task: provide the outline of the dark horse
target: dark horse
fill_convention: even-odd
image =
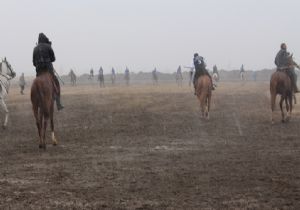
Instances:
[[[53,120],[54,104],[54,96],[56,91],[56,87],[52,78],[52,75],[48,72],[44,72],[34,79],[31,89],[31,100],[33,108],[34,116],[36,120],[36,124],[38,129],[39,139],[39,148],[43,148],[46,149],[46,143],[45,138],[46,130],[49,118],[50,118],[51,127],[52,141],[53,145],[57,145],[57,141],[54,134],[54,124]]]
[[[196,84],[196,94],[200,102],[200,105],[203,119],[204,118],[209,119],[209,115],[211,99],[212,95],[212,89],[213,85],[209,76],[205,74],[199,77]]]
[[[272,115],[271,119],[273,125],[274,121],[274,120],[273,116],[275,107],[276,98],[277,94],[281,95],[281,98],[279,103],[281,111],[282,118],[282,122],[288,121],[290,118],[292,113],[293,105],[293,100],[294,92],[292,83],[291,79],[288,75],[288,71],[290,71],[290,68],[293,68],[295,64],[291,55],[288,59],[288,66],[284,68],[279,69],[275,72],[272,74],[270,82],[271,104]],[[284,113],[283,108],[283,102],[285,101],[287,113],[287,117],[286,119]]]

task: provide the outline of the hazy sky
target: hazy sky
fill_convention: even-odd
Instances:
[[[88,72],[91,67],[98,71],[99,67],[103,65],[105,73],[109,73],[113,65],[118,72],[123,72],[127,65],[131,71],[150,71],[155,67],[162,72],[174,72],[179,65],[190,65],[194,51],[204,56],[210,70],[215,63],[219,68],[236,69],[243,63],[247,69],[274,68],[274,57],[278,50],[281,42],[287,42],[288,50],[294,53],[296,60],[300,62],[300,0],[181,0],[48,0],[0,0],[1,6],[0,18],[1,22],[0,57],[6,56],[14,68],[19,73],[34,74],[35,70],[32,65],[32,52],[38,37],[39,32],[44,32],[52,41],[57,60],[54,65],[60,73],[67,73],[71,67],[78,73]]]

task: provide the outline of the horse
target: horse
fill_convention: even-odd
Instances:
[[[77,78],[77,77],[73,70],[71,70],[69,74],[71,80],[71,84],[72,86],[76,86]]]
[[[208,120],[209,120],[210,102],[211,104],[212,91],[213,85],[208,75],[203,75],[198,78],[196,86],[196,94],[198,99],[200,103],[201,113],[202,111],[202,117],[207,119]]]
[[[12,80],[16,75],[11,66],[8,62],[6,58],[4,58],[0,64],[0,104],[2,108],[5,112],[5,117],[4,122],[2,127],[4,130],[7,126],[9,114],[9,111],[5,102],[5,99],[9,92],[10,84],[10,80]]]
[[[190,87],[193,83],[193,78],[194,72],[193,67],[191,70],[190,68],[189,75],[189,85]]]
[[[182,86],[183,76],[182,77],[181,67],[179,67],[176,73],[176,82],[178,86]]]
[[[130,70],[126,71],[125,72],[124,78],[127,86],[129,86],[130,82],[130,75],[129,71]]]
[[[242,71],[240,73],[240,80],[243,81],[245,80],[245,73],[246,72]]]
[[[32,107],[38,131],[39,139],[39,148],[46,150],[46,144],[45,137],[48,121],[50,118],[51,128],[52,143],[54,146],[58,143],[55,136],[54,131],[54,123],[53,119],[54,111],[54,97],[56,90],[52,75],[47,71],[41,73],[38,77],[35,78],[32,84],[31,91],[31,99]]]
[[[158,78],[156,70],[155,70],[153,71],[152,72],[152,77],[153,85],[158,85]]]
[[[276,98],[276,97],[278,93],[281,97],[279,104],[280,106],[282,119],[282,123],[289,120],[291,116],[293,107],[293,102],[294,92],[292,83],[291,79],[288,74],[288,72],[290,69],[294,64],[293,58],[292,55],[288,57],[288,65],[287,67],[281,68],[272,74],[270,82],[271,105],[272,116],[271,117],[272,124],[274,124],[274,113]],[[285,118],[285,115],[283,109],[283,102],[285,101],[287,113],[287,118]]]
[[[101,87],[105,87],[104,81],[104,77],[103,73],[102,73],[98,75],[99,86]]]
[[[219,80],[219,75],[217,73],[213,73],[212,78],[215,83],[217,83]]]
[[[111,74],[111,79],[112,85],[115,85],[116,75],[115,74]]]

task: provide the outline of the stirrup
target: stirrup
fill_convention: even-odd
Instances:
[[[65,108],[64,107],[64,106],[60,104],[58,105],[57,106],[57,110],[59,111]]]

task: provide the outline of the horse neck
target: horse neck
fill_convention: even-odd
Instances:
[[[2,62],[1,64],[1,68],[0,75],[8,80],[12,79],[13,78],[11,74],[12,73],[8,66],[9,65],[5,62]]]
[[[7,76],[8,68],[7,64],[4,62],[2,62],[1,65],[1,75],[6,76]]]
[[[8,78],[7,77],[0,74],[0,85],[2,86],[2,90],[5,90],[5,92],[1,91],[3,92],[0,92],[1,95],[3,96],[3,95],[8,93],[10,86],[10,82]]]

